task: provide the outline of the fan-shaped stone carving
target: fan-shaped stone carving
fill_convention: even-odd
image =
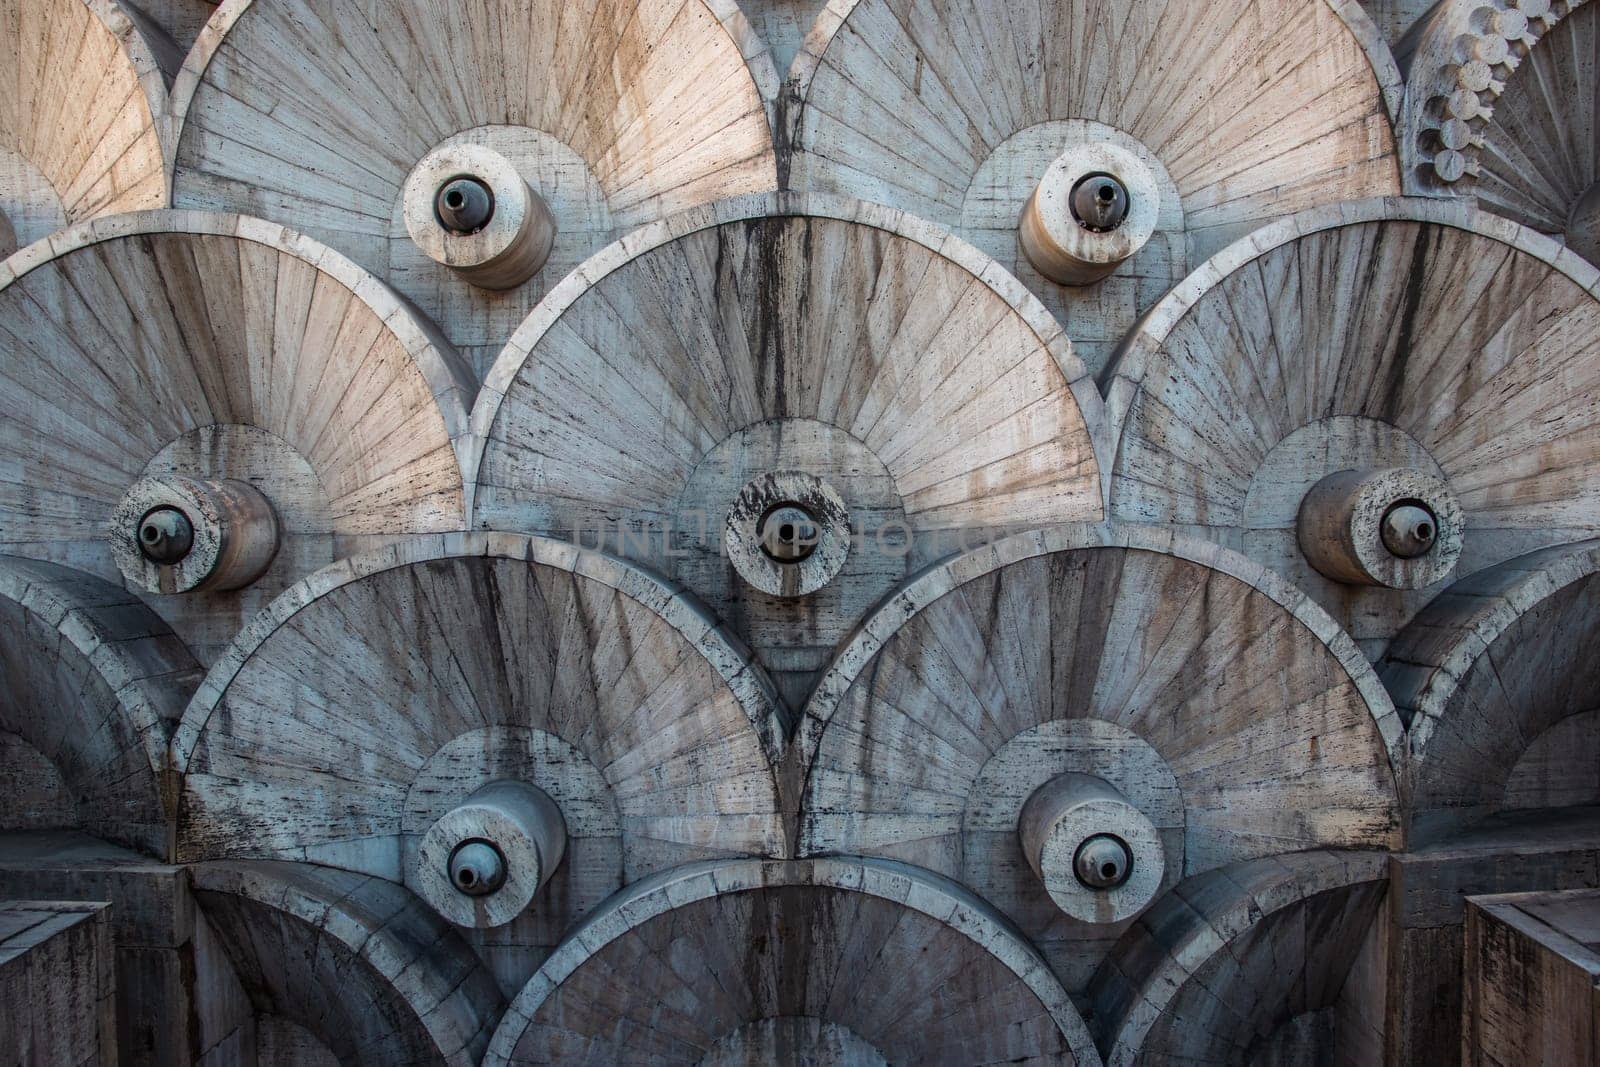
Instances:
[[[550,285],[626,229],[719,197],[774,188],[776,173],[767,113],[740,48],[760,53],[729,0],[580,0],[477,0],[446,4],[407,0],[377,8],[359,0],[294,0],[229,5],[210,23],[174,88],[174,110],[180,118],[174,205],[258,214],[303,230],[348,254],[413,300],[481,370]],[[495,152],[549,207],[557,231],[548,262],[535,278],[505,293],[478,288],[418,247],[406,225],[408,176],[437,152],[464,146]],[[416,188],[413,209],[431,222],[434,188]]]
[[[1382,964],[1373,929],[1385,891],[1387,858],[1382,852],[1316,851],[1242,863],[1183,882],[1127,932],[1097,974],[1091,997],[1107,1064],[1380,1062],[1383,1045],[1381,973],[1371,974],[1374,958]]]
[[[1600,104],[1593,89],[1600,78],[1600,7],[1582,0],[1444,0],[1417,28],[1410,43],[1405,143],[1411,182],[1421,191],[1449,191],[1475,196],[1481,204],[1543,232],[1558,236],[1592,262],[1600,262]]]
[[[170,850],[171,791],[167,772],[166,743],[202,673],[186,649],[161,620],[132,595],[95,577],[48,563],[0,555],[0,766],[4,766],[3,829],[75,827],[164,858]],[[61,803],[66,810],[33,811],[35,801]]]
[[[1016,921],[1072,989],[1081,989],[1100,953],[1152,898],[1183,878],[1241,860],[1312,847],[1385,847],[1396,841],[1398,824],[1395,775],[1402,741],[1400,723],[1366,660],[1324,613],[1281,581],[1229,552],[1154,531],[1061,529],[1015,537],[940,565],[900,591],[844,646],[807,707],[798,740],[804,775],[800,844],[802,856],[835,851],[893,857],[960,879]],[[1040,814],[1061,781],[1096,779],[1112,801],[1059,826],[1068,835],[1054,861],[1037,843],[1057,822]],[[1125,846],[1102,883],[1074,864],[1102,835]]]
[[[727,855],[778,855],[787,848],[773,768],[786,730],[760,672],[698,606],[674,588],[625,563],[542,538],[474,534],[419,539],[324,570],[286,593],[219,659],[186,714],[174,742],[175,765],[185,774],[178,849],[183,860],[242,857],[307,859],[403,881],[433,901],[450,888],[475,896],[457,877],[455,848],[481,836],[493,844],[518,878],[540,885],[531,908],[502,909],[520,892],[514,883],[503,898],[477,897],[491,912],[442,908],[460,923],[486,929],[471,935],[514,990],[571,923],[629,881],[671,864]],[[448,844],[430,848],[434,825],[469,816],[460,809],[488,784],[519,782],[552,801],[560,816],[547,830],[514,828],[463,834],[444,826]],[[524,861],[556,869],[529,872]]]
[[[521,529],[598,544],[674,575],[737,627],[796,699],[856,618],[918,565],[1001,532],[1100,517],[1100,482],[1093,441],[1101,400],[1057,326],[1037,303],[972,248],[890,210],[827,198],[786,197],[725,203],[636,234],[588,263],[518,331],[485,383],[473,420],[482,442],[474,524],[480,528]],[[807,514],[816,539],[780,561],[781,546],[759,544],[766,520],[787,503]]]
[[[166,174],[156,118],[166,104],[165,86],[150,51],[116,0],[5,0],[0,6],[0,70],[6,71],[6,87],[0,99],[0,255],[41,238],[64,225],[111,213],[163,207],[167,200]]]
[[[1379,669],[1409,727],[1411,753],[1407,813],[1414,843],[1426,843],[1502,810],[1563,807],[1600,804],[1600,659],[1593,652],[1600,627],[1600,542],[1544,549],[1500,564],[1454,585],[1426,607],[1396,639]]]
[[[1517,225],[1440,201],[1372,201],[1302,214],[1265,230],[1216,256],[1154,310],[1108,369],[1109,410],[1119,438],[1111,479],[1111,515],[1120,520],[1170,524],[1220,540],[1291,578],[1348,628],[1371,656],[1447,581],[1540,545],[1592,537],[1600,525],[1600,427],[1592,399],[1600,383],[1600,274],[1567,251]],[[1390,538],[1397,507],[1423,505],[1431,539],[1411,550]]]
[[[454,357],[395,296],[347,260],[278,226],[233,216],[147,213],[95,221],[65,232],[0,267],[0,345],[6,350],[0,410],[0,548],[76,566],[149,593],[147,599],[206,661],[237,632],[245,618],[290,584],[342,554],[398,534],[462,528],[467,500],[451,438],[464,430],[463,385]],[[172,535],[188,534],[175,548],[155,526],[176,511]]]
[[[777,863],[735,861],[680,867],[630,887],[571,934],[515,999],[491,1042],[484,1063],[615,1062],[660,1064],[827,1063],[1012,1063],[1097,1064],[1099,1059],[1076,1009],[1031,948],[987,905],[944,879],[890,861],[831,858]]]
[[[1193,265],[1265,220],[1339,199],[1400,192],[1390,112],[1399,106],[1400,75],[1375,27],[1354,0],[1229,0],[1198,4],[1183,0],[1048,0],[1019,9],[967,0],[834,0],[819,17],[793,67],[788,139],[794,150],[789,179],[794,189],[843,193],[901,208],[950,228],[1012,270],[1063,323],[1086,363],[1098,370],[1122,334]],[[1149,170],[1158,201],[1148,242],[1108,280],[1083,289],[1059,286],[1018,245],[1018,221],[1053,164],[1102,145],[1130,152]]]
[[[340,1064],[449,1064],[470,1067],[478,1063],[504,1003],[491,975],[445,921],[401,887],[380,878],[306,864],[280,862],[202,863],[191,867],[195,897],[233,963],[241,985],[265,1026],[269,1048],[292,1041],[313,1065],[329,1054]]]

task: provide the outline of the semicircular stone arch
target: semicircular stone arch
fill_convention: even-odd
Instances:
[[[339,1063],[388,1067],[398,1064],[443,1064],[476,1067],[505,1003],[491,975],[447,923],[406,890],[383,879],[309,864],[273,861],[190,865],[195,902],[227,955],[259,1021],[265,1019],[275,1036],[298,1027]]]
[[[1133,863],[1163,872],[1144,894],[1151,900],[1188,877],[1245,860],[1314,847],[1387,849],[1398,841],[1397,775],[1404,744],[1400,722],[1371,667],[1331,619],[1280,579],[1223,549],[1148,529],[1062,528],[1014,537],[932,568],[866,621],[838,655],[806,708],[796,743],[802,781],[800,855],[847,853],[895,858],[956,878],[992,902],[1038,946],[1069,989],[1082,991],[1096,965],[1137,912],[1093,918],[1061,908],[1022,832],[1030,800],[1066,775],[1091,776],[1108,785],[1149,820],[1159,837]]]
[[[170,855],[173,797],[166,748],[185,703],[201,679],[201,669],[171,630],[133,595],[93,576],[41,561],[0,555],[0,733],[23,743],[8,752],[7,779],[19,786],[27,755],[46,761],[57,776],[67,811],[49,812],[55,826],[71,826],[165,860]],[[27,828],[13,821],[25,816],[21,796],[7,795],[4,830]]]
[[[1307,1054],[1368,1062],[1382,1055],[1382,1021],[1362,1014],[1371,1005],[1367,990],[1346,987],[1354,971],[1380,957],[1382,906],[1387,888],[1387,856],[1382,852],[1316,851],[1241,863],[1188,880],[1157,905],[1120,940],[1098,972],[1091,993],[1106,1064],[1298,1062]]]
[[[513,1000],[483,1060],[497,1067],[587,1057],[616,1062],[741,1063],[773,1050],[783,1062],[805,1062],[839,1049],[851,1063],[988,1062],[1099,1064],[1083,1019],[1032,949],[984,902],[938,876],[893,862],[843,857],[775,863],[729,861],[678,868],[630,887],[578,928]]]
[[[1600,541],[1541,550],[1503,562],[1449,587],[1399,635],[1378,668],[1408,724],[1410,753],[1406,810],[1411,845],[1425,844],[1501,811],[1600,804],[1600,781],[1595,772],[1597,726],[1600,722],[1600,668],[1591,652],[1596,631],[1596,596],[1600,589]]]
[[[153,56],[117,0],[7,0],[0,8],[0,68],[8,72],[8,86],[0,112],[0,258],[67,225],[118,212],[161,208],[167,204],[167,175],[157,119],[166,105],[166,87]]]
[[[535,901],[463,936],[485,953],[508,988],[517,988],[572,923],[624,885],[671,865],[727,855],[783,856],[789,847],[775,771],[788,730],[769,682],[707,613],[681,590],[619,560],[545,539],[499,534],[462,534],[409,540],[381,552],[348,559],[296,585],[260,615],[215,665],[184,715],[173,743],[175,766],[183,777],[178,832],[179,859],[303,859],[382,877],[428,892],[424,834],[480,788],[507,780],[542,790],[561,814],[564,857]]]
[[[797,705],[831,648],[873,603],[930,560],[1009,531],[1101,517],[1101,484],[1096,451],[1101,399],[1060,329],[1042,308],[981,253],[899,212],[832,198],[780,196],[728,201],[647,229],[604,251],[558,289],[516,334],[488,377],[472,417],[478,445],[473,525],[580,540],[638,560],[684,582],[742,634]],[[849,546],[837,577],[800,598],[770,592],[743,581],[723,532],[743,485],[792,472],[831,485],[848,517]]]
[[[1292,579],[1346,627],[1371,659],[1446,582],[1541,545],[1581,540],[1600,531],[1600,428],[1591,401],[1600,380],[1600,273],[1554,243],[1514,223],[1449,202],[1410,198],[1370,201],[1307,212],[1272,226],[1220,253],[1153,309],[1103,376],[1116,442],[1109,495],[1112,519],[1163,524],[1219,541]],[[1419,588],[1351,584],[1328,577],[1301,548],[1313,530],[1301,509],[1320,480],[1339,471],[1416,470],[1459,507],[1461,533],[1439,545],[1460,555]]]
[[[339,557],[393,536],[463,528],[469,501],[453,439],[466,431],[465,378],[456,357],[401,300],[348,260],[308,239],[261,220],[186,212],[149,212],[91,221],[12,258],[0,268],[0,338],[19,386],[0,393],[0,550],[57,561],[120,582],[126,573],[116,555],[111,520],[148,479],[232,480],[253,486],[271,507],[277,546],[264,571],[243,588],[150,596],[149,602],[207,663],[253,614],[290,584]]]
[[[1336,200],[1401,192],[1391,115],[1400,105],[1401,75],[1380,35],[1355,0],[1232,0],[1197,5],[1180,0],[1051,0],[1022,9],[996,8],[971,0],[834,0],[818,17],[793,66],[786,122],[790,186],[798,191],[845,194],[899,208],[947,227],[993,256],[1027,285],[1063,323],[1086,361],[1097,372],[1138,316],[1208,255],[1272,218]],[[1035,269],[1017,241],[1018,219],[1056,157],[1102,143],[1132,151],[1153,173],[1161,202],[1154,236],[1109,279],[1089,287],[1060,286]]]
[[[536,0],[476,0],[447,4],[402,0],[376,8],[359,0],[250,1],[222,7],[189,57],[173,91],[178,138],[173,205],[260,215],[309,233],[352,257],[419,305],[481,373],[520,320],[561,277],[629,229],[718,198],[776,188],[776,167],[765,105],[741,49],[751,45],[743,17],[729,0]],[[505,292],[478,288],[424,254],[411,239],[404,218],[404,188],[413,168],[440,149],[466,143],[501,155],[549,207],[557,230],[548,262],[532,279]]]

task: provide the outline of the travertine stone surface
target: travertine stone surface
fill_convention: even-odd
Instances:
[[[6,0],[0,7],[0,71],[5,71],[6,89],[0,96],[0,206],[23,245],[44,237],[63,225],[110,214],[166,206],[167,179],[157,121],[166,104],[166,88],[150,50],[116,0]]]
[[[150,42],[152,49],[158,52],[169,48],[176,53],[176,64],[170,67],[166,58],[161,59],[162,68],[170,78],[176,75],[188,50],[194,45],[206,23],[216,12],[223,0],[118,0]]]
[[[1594,806],[1497,814],[1452,837],[1394,855],[1390,863],[1390,916],[1393,941],[1390,947],[1386,1063],[1424,1062],[1441,1049],[1461,1049],[1464,975],[1463,925],[1467,908],[1466,898],[1473,895],[1587,889],[1600,885],[1600,808]]]
[[[1195,263],[1271,218],[1319,204],[1401,191],[1390,114],[1400,104],[1400,74],[1374,25],[1354,0],[1228,0],[1199,4],[1183,0],[1045,0],[1016,11],[977,0],[834,0],[819,16],[794,64],[781,139],[792,151],[788,180],[796,190],[843,193],[901,208],[950,228],[994,254],[1071,327],[1109,315],[1118,321],[1113,341],[1184,272],[1150,261],[1102,284],[1103,293],[1065,291],[1029,267],[1016,241],[990,248],[971,210],[984,200],[1012,231],[1046,168],[1082,133],[1151,155],[1173,183],[1180,205],[1173,252]],[[1084,356],[1097,370],[1112,345]],[[1091,123],[1074,131],[1053,124]]]
[[[1134,916],[1147,907],[1163,886],[1165,875],[1164,847],[1159,832],[1148,816],[1103,779],[1067,771],[1051,779],[1030,795],[1019,816],[1017,832],[1025,857],[1057,906],[1072,918],[1089,923],[1115,923]]]
[[[178,134],[174,202],[177,207],[248,212],[297,228],[339,249],[422,305],[480,368],[551,285],[600,245],[636,226],[713,199],[776,188],[776,169],[767,111],[743,52],[760,50],[735,32],[746,24],[729,0],[471,0],[447,4],[407,0],[376,6],[364,0],[241,0],[224,7],[206,28],[173,88],[173,107]],[[505,296],[486,291],[423,257],[406,257],[404,270],[393,269],[392,244],[411,241],[401,212],[402,184],[422,158],[462,134],[502,152],[550,206],[558,231],[549,273]]]
[[[125,493],[107,523],[114,561],[128,584],[146,593],[172,595],[211,589],[223,591],[242,589],[255,582],[270,565],[279,548],[279,528],[275,510],[265,495],[250,483],[233,479],[209,480],[170,476],[140,479]]]
[[[225,1062],[247,1052],[255,1015],[208,923],[195,909],[188,871],[73,831],[0,835],[0,897],[113,903],[110,916],[117,974],[116,1045],[123,1067]]]
[[[732,201],[642,231],[586,264],[522,326],[488,376],[473,416],[479,453],[474,526],[570,538],[642,561],[686,583],[751,644],[797,704],[832,647],[868,608],[917,566],[1005,531],[1100,517],[1100,475],[1095,453],[1101,399],[1055,323],[1038,303],[974,249],[902,214],[835,198],[779,197]],[[740,579],[721,542],[726,519],[747,482],[778,471],[806,474],[832,485],[850,515],[849,556],[829,583],[803,599],[759,594]]]
[[[1273,225],[1219,254],[1173,291],[1127,339],[1104,379],[1116,445],[1110,492],[1110,515],[1119,520],[1168,524],[1218,540],[1285,575],[1312,595],[1376,660],[1387,642],[1443,585],[1413,591],[1348,587],[1322,576],[1302,552],[1296,532],[1301,502],[1321,478],[1340,471],[1409,467],[1441,479],[1459,502],[1466,531],[1454,578],[1541,546],[1579,540],[1600,532],[1600,415],[1592,403],[1600,378],[1600,273],[1545,238],[1504,220],[1437,200],[1373,200],[1305,213]]]
[[[763,594],[788,599],[811,595],[834,579],[847,562],[853,541],[849,509],[837,491],[821,478],[799,471],[779,471],[760,475],[746,484],[732,501],[723,524],[723,550],[741,579]]]
[[[1296,521],[1296,540],[1307,561],[1325,577],[1342,584],[1414,589],[1434,585],[1447,578],[1461,555],[1464,531],[1460,505],[1446,483],[1427,471],[1403,466],[1368,470],[1337,471],[1322,478],[1302,499]]]
[[[170,852],[170,816],[174,799],[168,772],[167,741],[202,673],[189,652],[167,626],[132,594],[97,578],[48,563],[0,555],[0,731],[11,734],[45,759],[58,777],[68,809],[55,820],[57,826],[76,826],[164,859]],[[19,797],[5,790],[1,829],[29,828],[17,821]]]
[[[1378,30],[1390,44],[1398,49],[1408,33],[1436,4],[1438,0],[1360,0],[1361,6],[1367,11]]]
[[[1481,983],[1462,1015],[1466,896],[1600,884],[1600,1],[1553,0],[0,0],[0,899],[108,901],[121,1067],[509,1064],[1428,1064],[1479,1047],[1542,1048]],[[19,1003],[32,1032],[65,1031],[34,987],[0,997],[0,1061]]]
[[[1113,532],[1066,528],[1007,539],[932,569],[870,617],[837,657],[807,706],[796,744],[804,775],[801,855],[838,852],[894,857],[954,877],[980,892],[1018,924],[1075,991],[1122,927],[1083,924],[1062,915],[1028,864],[1015,828],[985,820],[978,793],[1006,780],[1028,792],[1066,770],[1105,777],[1165,833],[1166,885],[1219,866],[1300,848],[1393,846],[1398,837],[1397,771],[1403,743],[1399,721],[1371,668],[1333,622],[1296,590],[1226,550],[1135,527]],[[1111,726],[1078,746],[1104,745],[1103,769],[1065,762],[1056,748],[1038,743],[1028,763],[1013,755],[1004,774],[990,776],[985,768],[1026,732],[1063,719]]]
[[[623,833],[616,794],[589,756],[569,742],[543,729],[497,724],[467,731],[437,749],[418,770],[405,793],[400,826],[400,861],[409,878],[419,870],[422,837],[442,818],[492,782],[510,781],[535,788],[552,800],[565,827],[563,856],[533,908],[524,910],[509,923],[468,935],[508,997],[518,991],[550,948],[558,943],[575,916],[587,914],[625,883]]]
[[[0,902],[0,1048],[18,1064],[59,1064],[74,1067],[115,1067],[119,1060],[115,1029],[115,973],[112,956],[108,904],[71,904],[47,901],[9,900]]]
[[[1115,272],[1122,263],[1136,255],[1154,234],[1161,211],[1160,191],[1154,174],[1137,155],[1111,143],[1071,146],[1048,167],[1023,210],[1019,230],[1020,245],[1036,270],[1060,285],[1090,286]],[[1088,197],[1092,207],[1102,205],[1099,212],[1083,210],[1085,185],[1103,179]]]
[[[860,1037],[841,1025],[807,1016],[783,1016],[757,1020],[743,1026],[717,1041],[699,1062],[702,1067],[749,1067],[753,1065],[786,1062],[820,1063],[859,1065],[863,1067],[887,1067],[888,1062],[881,1052]]]
[[[740,5],[747,13],[752,26],[769,50],[778,78],[785,78],[808,35],[815,32],[819,17],[830,7],[829,0],[739,0]]]
[[[567,829],[558,804],[535,785],[501,778],[484,785],[433,823],[418,845],[416,860],[407,867],[405,883],[433,906],[442,916],[459,926],[490,928],[503,926],[517,917],[544,887],[564,859]]]
[[[8,355],[6,373],[27,387],[0,389],[0,550],[50,559],[121,582],[107,523],[131,486],[148,476],[238,480],[255,486],[272,503],[281,542],[266,572],[240,592],[150,596],[148,601],[206,662],[279,591],[335,558],[401,534],[463,528],[468,500],[452,439],[465,429],[465,373],[447,347],[394,295],[343,257],[277,226],[241,217],[162,212],[121,216],[72,228],[0,266],[0,341]]]
[[[592,1059],[640,1059],[662,1064],[712,1062],[747,1027],[765,1020],[810,1019],[846,1032],[850,1052],[870,1050],[891,1063],[988,1062],[1099,1064],[1099,1058],[1080,1015],[1034,951],[989,906],[943,878],[891,861],[829,858],[778,863],[727,861],[688,866],[636,883],[574,932],[514,999],[488,1048],[485,1065]],[[777,1059],[791,1063],[807,1049],[786,1048]]]
[[[1505,562],[1451,586],[1402,631],[1378,669],[1409,724],[1408,821],[1413,841],[1424,844],[1500,810],[1600,804],[1600,782],[1593,767],[1595,714],[1600,711],[1600,660],[1592,652],[1600,623],[1600,541],[1543,550]]]
[[[1600,263],[1600,104],[1593,87],[1600,81],[1600,7],[1586,1],[1551,4],[1553,10],[1568,5],[1570,13],[1540,38],[1510,76],[1476,134],[1483,141],[1476,154],[1477,170],[1469,187],[1481,204],[1559,239],[1592,263]]]

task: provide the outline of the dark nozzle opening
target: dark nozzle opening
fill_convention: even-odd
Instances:
[[[175,507],[163,506],[151,510],[141,518],[137,532],[137,540],[142,555],[148,560],[159,565],[170,566],[181,562],[193,548],[194,532],[192,522],[184,512]]]
[[[1385,513],[1381,527],[1381,536],[1386,549],[1393,555],[1402,559],[1415,559],[1425,555],[1435,547],[1438,536],[1438,524],[1435,514],[1421,501],[1410,500],[1397,502]]]
[[[436,197],[436,213],[441,226],[453,233],[465,236],[485,229],[494,216],[494,196],[488,185],[480,179],[472,176],[457,176],[441,186]]]
[[[757,526],[757,533],[763,553],[776,562],[784,564],[796,564],[811,556],[821,539],[821,529],[813,513],[803,505],[787,501],[770,508],[762,517]]]
[[[1123,183],[1111,174],[1098,173],[1085,176],[1075,186],[1070,197],[1070,205],[1075,221],[1092,232],[1109,232],[1118,228],[1126,221],[1131,207],[1129,195]]]
[[[1079,882],[1089,889],[1103,890],[1116,888],[1128,882],[1133,866],[1133,856],[1127,844],[1118,836],[1103,833],[1088,837],[1078,848],[1074,858],[1074,872]]]
[[[475,838],[461,844],[452,853],[448,862],[448,872],[452,885],[461,893],[472,896],[480,896],[492,893],[504,884],[507,875],[505,857],[493,843]]]

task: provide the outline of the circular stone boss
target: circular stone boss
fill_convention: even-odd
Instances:
[[[209,663],[251,619],[292,583],[334,561],[409,534],[463,528],[468,497],[451,439],[466,431],[466,368],[399,297],[331,248],[255,218],[157,210],[100,219],[64,230],[13,255],[0,273],[0,347],[25,390],[0,391],[0,552],[49,558],[143,592],[202,663]],[[141,529],[154,538],[140,549]]]
[[[596,1062],[703,1065],[766,1063],[831,1064],[1006,1063],[1097,1066],[1100,1061],[1081,1016],[1034,948],[986,902],[955,883],[903,863],[828,856],[811,860],[724,859],[684,865],[632,883],[574,928],[507,1009],[482,1062],[495,1067],[588,1059]]]
[[[552,876],[565,854],[567,830],[560,810],[547,794],[530,784],[504,780],[487,783],[462,803],[439,818],[424,836],[406,882],[446,918],[460,926],[488,928],[504,925],[522,913]]]
[[[1149,527],[1077,527],[1020,534],[928,568],[859,625],[811,696],[797,737],[803,769],[799,854],[884,855],[958,879],[1008,915],[1072,990],[1081,990],[1121,929],[1185,879],[1244,860],[1318,847],[1389,848],[1400,839],[1396,773],[1405,734],[1382,685],[1361,652],[1327,615],[1275,574],[1211,543]]]
[[[956,550],[1019,530],[1101,518],[1103,493],[1095,444],[1101,398],[1058,322],[975,248],[874,204],[825,197],[788,195],[728,201],[635,232],[590,260],[529,317],[487,376],[472,421],[482,443],[475,462],[474,528],[531,531],[606,547],[680,581],[732,624],[797,707],[843,636],[912,571]],[[793,503],[796,529],[814,521],[821,536],[810,552],[763,541],[763,522]]]
[[[405,224],[414,242],[433,260],[455,270],[474,286],[494,290],[514,289],[537,273],[549,258],[556,235],[556,222],[548,206],[504,156],[482,145],[460,142],[439,148],[418,163],[405,182],[402,195]]]
[[[1019,820],[1018,831],[1025,855],[1056,905],[1073,918],[1092,923],[1116,923],[1134,915],[1148,906],[1162,887],[1166,863],[1160,837],[1151,820],[1108,783],[1094,776],[1069,773],[1055,777],[1030,795]]]
[[[129,583],[145,592],[169,595],[200,591],[241,589],[253,583],[270,565],[278,549],[279,529],[276,513],[267,498],[251,484],[233,479],[206,480],[175,476],[145,478],[131,486],[113,512],[108,527],[115,562]]]
[[[1019,237],[1028,259],[1045,276],[1063,285],[1089,285],[1106,277],[1145,246],[1154,233],[1160,208],[1160,194],[1156,179],[1148,167],[1131,152],[1109,143],[1077,145],[1052,163],[1023,211]]]
[[[1405,467],[1368,471],[1341,471],[1327,476],[1316,485],[1302,502],[1297,523],[1298,541],[1308,560],[1327,578],[1346,584],[1415,589],[1435,584],[1450,575],[1463,549],[1464,522],[1459,501],[1443,480],[1424,471]]]
[[[1326,609],[1373,660],[1440,587],[1540,546],[1581,541],[1600,532],[1600,326],[1600,272],[1548,238],[1464,204],[1425,198],[1385,198],[1308,211],[1269,225],[1221,251],[1167,295],[1126,339],[1104,378],[1116,449],[1108,496],[1112,519],[1165,526],[1229,545],[1293,582]]]
[[[801,472],[778,472],[756,478],[744,486],[729,511],[725,523],[726,551],[733,566],[746,582],[765,593],[786,598],[801,597],[821,589],[839,573],[850,552],[851,530],[848,510],[840,494],[820,478]]]

